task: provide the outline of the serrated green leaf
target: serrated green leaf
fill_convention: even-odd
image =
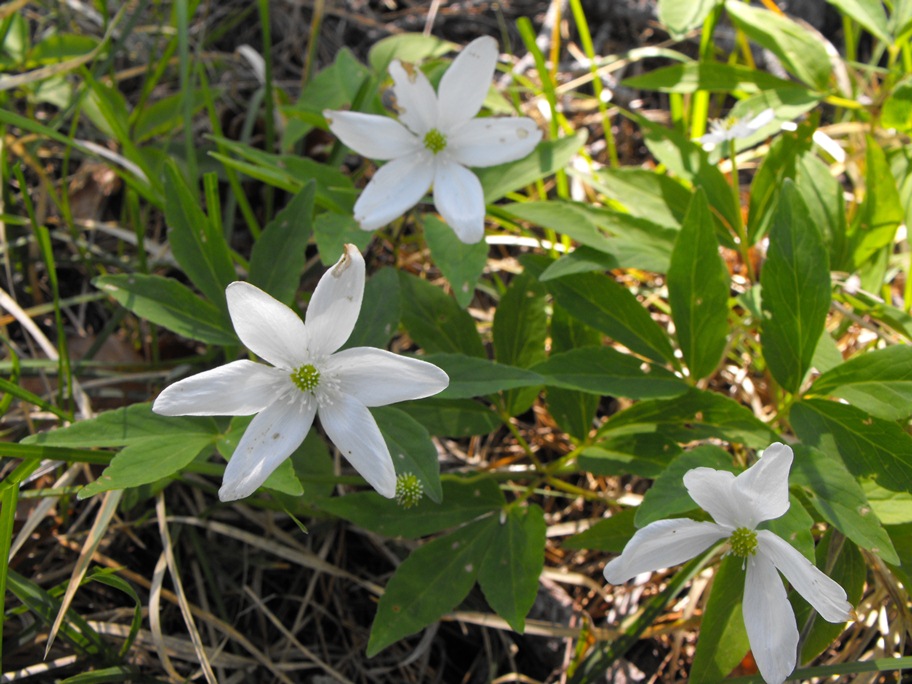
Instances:
[[[645,495],[641,504],[637,509],[635,521],[637,527],[644,527],[652,522],[671,517],[699,508],[685,488],[683,478],[688,471],[698,467],[705,467],[736,472],[730,455],[721,448],[711,445],[701,445],[674,457],[656,479]]]
[[[822,90],[826,90],[832,73],[830,61],[823,39],[783,14],[777,14],[767,9],[751,7],[743,3],[728,1],[725,6],[732,23],[752,40],[776,55],[787,70],[810,86]]]
[[[698,188],[692,199],[676,242],[667,274],[668,295],[676,330],[676,335],[691,376],[695,380],[710,376],[718,366],[727,344],[729,329],[728,319],[730,279],[727,268],[719,253],[719,246],[712,224],[710,209],[703,191]]]
[[[613,514],[606,518],[595,523],[587,529],[565,540],[563,546],[570,549],[583,549],[621,553],[628,542],[635,532],[634,517],[637,509],[629,508]]]
[[[819,399],[805,399],[792,406],[789,416],[791,424],[803,443],[816,448],[833,457],[841,457],[849,471],[857,477],[874,477],[882,487],[895,491],[912,491],[912,437],[895,422],[876,418],[852,406]]]
[[[398,476],[412,473],[417,477],[423,488],[425,494],[435,503],[440,503],[443,497],[440,476],[440,468],[438,452],[427,431],[424,427],[405,412],[394,407],[386,406],[371,409],[388,447]]]
[[[266,227],[253,247],[250,260],[249,273],[250,282],[286,305],[293,304],[305,263],[306,250],[312,232],[315,189],[314,182],[308,182],[301,191],[297,193]]]
[[[107,294],[136,315],[185,337],[216,345],[235,345],[239,343],[228,316],[213,305],[199,298],[178,281],[153,275],[132,274],[99,276],[92,281],[94,286]]]
[[[819,376],[810,389],[808,394],[836,396],[843,399],[872,415],[887,420],[900,420],[912,414],[912,345],[895,345],[882,349],[861,353]]]
[[[419,401],[407,402],[396,406],[406,412],[427,428],[431,434],[442,437],[465,437],[490,433],[502,424],[500,419],[491,408],[479,402],[468,399],[460,399],[448,400],[431,397]]]
[[[460,525],[487,513],[497,511],[505,505],[505,500],[496,482],[489,478],[478,478],[473,480],[455,479],[451,476],[442,480],[442,501],[438,504],[424,497],[413,507],[405,509],[393,499],[388,499],[372,491],[350,493],[345,496],[320,500],[317,505],[325,511],[349,521],[363,528],[387,537],[418,538]]]
[[[423,219],[425,237],[434,262],[449,282],[455,299],[462,308],[466,308],[474,296],[476,284],[487,263],[488,247],[483,240],[474,244],[463,243],[450,226],[433,215],[426,215]]]
[[[368,279],[365,288],[361,311],[354,329],[343,348],[362,346],[385,348],[399,327],[401,304],[398,275],[394,268],[384,267]]]
[[[400,289],[403,303],[401,321],[413,339],[428,352],[458,353],[481,357],[485,357],[485,351],[473,319],[454,299],[426,281],[400,270]]]
[[[764,356],[774,378],[787,390],[793,393],[798,392],[811,363],[814,352],[824,328],[831,301],[830,275],[827,254],[817,227],[812,223],[806,206],[790,180],[783,183],[778,206],[775,212],[770,230],[768,257],[761,272],[762,304],[767,316],[763,324],[761,338]]]
[[[657,431],[667,438],[683,443],[715,437],[761,449],[777,440],[777,435],[764,423],[758,419],[747,409],[733,400],[718,393],[693,389],[683,397],[667,400],[648,400],[642,401],[614,415],[603,424],[599,434],[605,435]]]
[[[546,525],[542,509],[534,504],[523,508],[515,507],[508,508],[505,518],[495,526],[488,551],[484,556],[478,576],[478,582],[491,608],[507,621],[515,631],[523,633],[525,624],[525,619],[536,598],[540,576],[544,565],[544,549],[546,537]]]
[[[701,26],[710,12],[719,4],[722,0],[698,0],[692,1],[670,0],[659,0],[657,12],[660,23],[666,27],[674,39],[681,39],[690,31]]]
[[[744,560],[734,555],[729,555],[723,558],[715,575],[700,625],[700,637],[697,642],[689,681],[695,684],[708,684],[722,681],[741,661],[750,647],[744,623],[742,608],[745,574],[742,566]]]
[[[796,445],[795,450],[796,457],[791,472],[791,482],[805,486],[807,497],[813,506],[827,522],[861,547],[879,554],[887,563],[898,564],[899,560],[888,536],[868,501],[863,490],[854,477],[850,474],[841,460],[828,456],[817,450]]]
[[[692,93],[700,90],[704,91],[730,93],[735,90],[749,93],[780,88],[800,88],[797,84],[777,77],[767,72],[740,65],[695,61],[656,69],[624,80],[621,85],[638,90],[653,90],[676,93]],[[677,3],[684,5],[689,3]]]
[[[474,584],[481,564],[489,548],[497,521],[496,516],[489,516],[417,548],[399,567],[389,581],[379,603],[367,649],[367,657],[372,657],[393,643],[426,627],[460,604]]]
[[[421,358],[443,369],[451,377],[448,387],[436,396],[442,399],[464,399],[487,395],[506,390],[543,385],[543,378],[535,372],[463,354],[438,354],[427,355]]]
[[[585,142],[587,136],[584,130],[571,136],[552,141],[542,141],[528,156],[516,161],[490,167],[473,169],[474,173],[478,176],[484,189],[484,198],[486,203],[491,203],[510,193],[565,168],[576,153]]]
[[[634,351],[661,363],[674,362],[674,353],[666,335],[632,293],[609,277],[598,272],[565,277],[547,282],[547,287],[559,304],[580,321],[610,336]]]
[[[578,465],[582,469],[598,475],[613,475],[632,474],[647,478],[657,478],[665,471],[671,460],[682,452],[677,444],[661,434],[645,431],[631,434],[611,435],[583,448],[577,458]]]
[[[584,391],[600,395],[610,395],[637,399],[654,398],[664,398],[678,396],[688,391],[689,387],[685,382],[663,367],[649,364],[632,355],[622,353],[610,347],[586,347],[551,355],[549,359],[531,369],[543,377],[547,386]]]

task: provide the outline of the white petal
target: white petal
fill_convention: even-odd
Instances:
[[[775,117],[775,111],[771,108],[767,108],[748,121],[747,121],[746,125],[752,134],[773,121]]]
[[[354,245],[346,244],[342,256],[337,263],[322,276],[312,296],[305,315],[305,324],[311,352],[321,356],[331,354],[344,344],[351,334],[360,312],[364,290],[365,276],[365,263],[360,251]]]
[[[331,403],[319,409],[320,421],[327,435],[343,455],[376,491],[387,498],[395,497],[396,486],[396,473],[388,448],[373,417],[365,406],[355,398],[347,395],[341,395]]]
[[[245,346],[259,356],[275,366],[288,369],[296,368],[303,362],[306,345],[304,323],[291,309],[258,288],[246,282],[234,282],[227,287],[226,294],[229,311],[235,330]]]
[[[702,508],[710,514],[716,522],[733,530],[746,525],[747,518],[742,509],[743,503],[734,496],[732,491],[736,476],[731,472],[704,467],[699,467],[687,471],[683,478],[684,485],[692,499]]]
[[[312,424],[315,412],[315,402],[302,402],[288,403],[283,401],[274,404],[258,414],[251,422],[240,441],[226,468],[219,497],[223,501],[230,501],[246,497],[253,493],[269,476],[304,440]]]
[[[699,522],[687,519],[669,519],[654,522],[637,531],[627,544],[622,554],[607,564],[604,570],[605,579],[612,584],[620,584],[642,573],[673,566],[693,558],[720,540],[728,536],[729,532],[717,524],[709,522]]]
[[[770,531],[760,529],[758,533],[758,555],[765,555],[788,580],[796,591],[827,621],[835,623],[844,622],[849,619],[852,608],[847,599],[846,593],[840,585],[821,571],[791,545]]]
[[[362,192],[354,207],[354,217],[363,230],[374,230],[387,224],[400,216],[416,204],[425,195],[434,179],[434,163],[432,153],[426,149],[415,154],[395,159],[382,166]]]
[[[173,384],[163,390],[153,403],[153,411],[159,414],[171,416],[194,415],[251,415],[261,411],[274,402],[290,383],[287,371],[246,360],[239,360],[211,370],[203,372]]]
[[[754,658],[762,676],[767,684],[781,684],[795,667],[797,655],[798,633],[794,614],[786,595],[785,589],[776,569],[768,559],[759,553],[748,559],[743,602],[743,619]]]
[[[454,161],[441,157],[438,161],[434,184],[434,202],[437,209],[462,242],[473,245],[484,238],[484,225],[485,207],[483,191],[480,181],[475,174]]]
[[[423,144],[424,135],[430,130],[437,127],[438,110],[437,97],[430,83],[424,73],[417,67],[411,64],[403,65],[399,60],[394,60],[388,68],[395,84],[393,89],[396,101],[395,107],[399,115],[399,120],[420,138]]]
[[[434,365],[417,359],[399,356],[388,351],[367,347],[357,347],[336,353],[328,361],[327,370],[335,373],[343,393],[353,396],[368,407],[385,405],[407,400],[419,399],[436,394],[447,387],[449,379],[446,373]]]
[[[400,123],[388,117],[354,112],[325,110],[324,114],[330,129],[344,144],[359,154],[373,159],[388,160],[415,152],[423,147],[423,142]]]
[[[793,459],[793,453],[790,447],[781,443],[774,443],[765,449],[760,459],[754,464],[736,477],[733,489],[735,497],[740,501],[744,511],[750,518],[750,524],[746,525],[751,528],[763,521],[777,518],[785,514],[789,507],[788,475]]]
[[[488,117],[470,120],[447,136],[447,152],[461,164],[474,167],[486,167],[517,160],[527,156],[536,146],[542,137],[541,131],[532,119],[526,117],[512,118],[498,118]]]
[[[463,49],[443,76],[439,86],[439,112],[437,125],[444,134],[475,116],[481,108],[488,91],[494,72],[498,56],[497,40],[489,36],[483,36],[474,40]]]

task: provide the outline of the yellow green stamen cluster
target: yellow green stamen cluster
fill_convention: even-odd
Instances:
[[[742,558],[746,558],[755,554],[757,549],[758,544],[757,535],[755,531],[743,527],[735,530],[730,537],[729,542],[733,554]]]
[[[398,504],[404,508],[411,508],[419,503],[423,495],[423,487],[421,483],[415,475],[411,473],[396,476],[396,499]]]
[[[320,377],[320,373],[312,364],[306,364],[292,372],[290,376],[297,388],[303,392],[313,392],[319,384]]]
[[[425,147],[435,155],[445,149],[447,144],[447,138],[437,129],[432,129],[425,134],[424,143]]]

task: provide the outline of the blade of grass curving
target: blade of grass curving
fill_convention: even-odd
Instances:
[[[46,659],[57,634],[92,559],[94,553],[104,536],[111,521],[123,494],[123,490],[114,490],[106,493],[99,509],[98,513],[77,560],[57,615],[49,634],[45,654]]]
[[[114,570],[107,569],[94,572],[86,578],[90,580],[100,582],[120,591],[132,599],[134,603],[134,613],[129,632],[118,653],[119,657],[124,657],[129,651],[139,632],[143,619],[142,601],[131,585],[121,578],[113,574]]]

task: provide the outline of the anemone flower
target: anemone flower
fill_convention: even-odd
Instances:
[[[433,184],[434,205],[463,243],[477,243],[484,237],[485,196],[479,178],[466,167],[487,167],[520,159],[528,155],[541,139],[541,132],[530,118],[476,118],[488,91],[498,56],[497,42],[491,37],[480,37],[465,47],[442,77],[437,94],[423,72],[412,66],[394,60],[390,66],[399,121],[388,117],[347,111],[325,111],[324,115],[332,132],[346,145],[361,155],[388,162],[378,170],[361,194],[354,207],[354,217],[363,230],[374,230],[392,221],[418,203]]]
[[[388,448],[368,408],[430,396],[448,387],[448,375],[432,364],[366,346],[338,351],[351,334],[361,309],[365,278],[365,264],[359,250],[347,244],[342,257],[318,282],[303,321],[288,307],[249,283],[235,282],[227,286],[226,295],[231,320],[242,343],[272,366],[241,359],[180,381],[166,388],[153,403],[153,411],[163,415],[256,415],[247,428],[227,466],[218,497],[224,502],[251,495],[286,458],[302,443],[318,413],[323,429],[342,454],[381,495],[392,499],[396,494],[396,474]]]
[[[721,540],[728,540],[731,553],[742,558],[746,567],[743,607],[743,618],[753,655],[762,676],[768,684],[781,684],[795,667],[799,635],[794,614],[779,575],[780,571],[799,594],[827,621],[837,623],[849,620],[851,607],[841,586],[824,574],[787,542],[769,530],[757,529],[759,523],[782,516],[789,509],[788,474],[793,458],[792,450],[784,444],[776,443],[766,449],[758,462],[737,476],[729,472],[702,467],[690,470],[684,476],[684,484],[693,500],[710,514],[716,522],[700,522],[687,519],[670,519],[653,522],[635,533],[620,556],[607,564],[604,570],[605,580],[616,585],[640,574],[679,564],[696,556]]]
[[[749,137],[774,120],[775,114],[773,108],[767,108],[751,118],[732,118],[709,121],[710,132],[700,137],[699,141],[704,145],[716,145],[726,142]]]

